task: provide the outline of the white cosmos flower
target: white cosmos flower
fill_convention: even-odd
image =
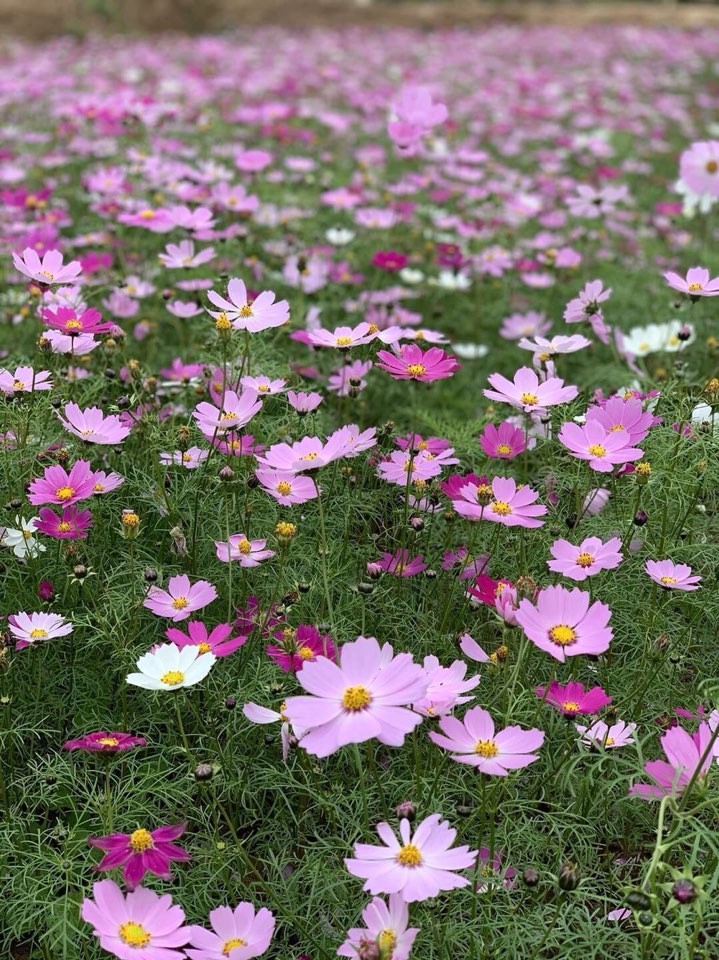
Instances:
[[[355,238],[355,233],[351,230],[339,227],[328,228],[325,234],[326,240],[334,246],[343,246],[350,243]]]
[[[413,285],[416,284],[421,283],[424,278],[424,274],[422,270],[416,268],[404,267],[399,272],[400,279],[405,283]]]
[[[128,674],[127,683],[152,690],[174,690],[194,685],[206,677],[217,659],[212,653],[201,653],[198,646],[187,646],[181,649],[173,643],[160,645],[154,652],[147,653],[138,660],[137,667],[140,672]]]
[[[625,352],[636,357],[644,357],[657,352],[677,352],[685,348],[694,338],[694,328],[689,324],[683,324],[676,319],[665,323],[634,327],[624,336],[622,345]],[[683,326],[690,334],[687,339],[680,339],[678,335]]]
[[[694,407],[691,416],[692,423],[696,425],[711,424],[713,433],[719,431],[719,417],[716,416],[712,407],[707,402],[701,402]]]
[[[19,529],[7,528],[0,532],[0,543],[8,548],[12,548],[15,556],[21,558],[28,556],[36,556],[40,553],[45,551],[46,547],[35,538],[35,525],[39,518],[35,517],[29,520],[16,516],[16,523]]]
[[[483,344],[465,343],[455,343],[452,348],[453,352],[462,359],[479,359],[485,357],[489,351],[489,347]]]
[[[464,291],[468,289],[471,285],[471,278],[465,274],[458,272],[456,273],[451,270],[441,270],[437,278],[432,278],[428,281],[431,285],[440,287],[444,289]]]

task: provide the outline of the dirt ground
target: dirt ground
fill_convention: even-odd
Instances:
[[[265,24],[293,27],[307,27],[356,23],[367,25],[400,25],[430,28],[470,25],[497,19],[536,24],[557,23],[579,26],[599,22],[615,22],[662,25],[683,25],[696,28],[719,23],[719,3],[681,3],[670,0],[595,2],[541,2],[537,0],[357,0],[187,0],[32,0],[0,0],[0,34],[25,36],[38,39],[64,33],[82,34],[96,30],[156,31],[165,29],[192,32],[228,29],[239,26]]]

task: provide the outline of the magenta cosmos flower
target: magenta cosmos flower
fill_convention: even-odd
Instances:
[[[46,468],[42,478],[37,478],[30,483],[28,497],[31,504],[36,505],[51,503],[69,505],[92,496],[94,491],[95,473],[91,470],[88,461],[80,460],[74,463],[69,473],[61,465],[53,465]]]
[[[510,726],[496,733],[494,722],[489,712],[480,707],[474,707],[465,713],[463,721],[453,716],[441,717],[439,724],[442,734],[431,730],[429,737],[435,744],[450,751],[451,759],[461,763],[476,766],[481,772],[491,775],[506,776],[510,770],[522,768],[539,759],[534,752],[540,748],[544,740],[544,732],[535,728],[526,730],[516,726]]]
[[[245,283],[236,277],[228,282],[227,293],[229,300],[222,297],[213,290],[208,293],[208,298],[213,305],[218,306],[221,312],[207,311],[216,319],[225,316],[231,321],[233,328],[254,333],[283,325],[290,319],[289,306],[286,300],[275,302],[275,294],[270,291],[261,292],[255,299],[249,297]]]
[[[241,902],[234,910],[227,906],[220,906],[211,911],[209,915],[212,933],[197,925],[191,927],[191,946],[199,949],[186,948],[187,955],[193,960],[250,960],[265,953],[269,946],[274,932],[275,918],[269,910],[262,908],[257,911],[250,902]]]
[[[678,796],[684,792],[693,778],[695,783],[703,780],[719,751],[719,745],[715,743],[713,749],[706,753],[714,734],[712,728],[707,722],[702,722],[694,734],[689,733],[681,727],[675,726],[667,730],[661,738],[661,744],[667,760],[648,761],[644,766],[644,772],[653,780],[654,784],[637,783],[632,786],[629,792],[630,796],[646,800],[660,799],[667,795]]]
[[[404,344],[399,349],[398,354],[388,351],[379,351],[377,355],[380,362],[376,363],[377,367],[390,373],[393,379],[404,380],[412,379],[422,382],[430,382],[451,377],[460,367],[458,361],[452,356],[445,353],[442,349],[435,347],[423,351],[415,344]]]
[[[266,548],[267,541],[263,539],[248,539],[244,533],[238,533],[230,536],[228,541],[214,541],[216,548],[216,554],[218,559],[224,562],[238,561],[242,567],[256,567],[263,561],[275,555],[274,551]]]
[[[572,681],[564,685],[553,679],[547,688],[539,686],[535,688],[536,695],[544,702],[558,710],[562,714],[573,717],[582,714],[594,714],[612,702],[612,698],[607,695],[601,687],[596,686],[586,691],[582,683]]]
[[[41,260],[36,250],[31,247],[26,247],[21,256],[13,252],[13,261],[16,269],[29,278],[43,284],[67,283],[75,279],[82,271],[82,267],[79,261],[73,261],[64,265],[62,252],[55,250],[48,250],[44,255]]]
[[[8,622],[11,634],[16,640],[16,649],[22,649],[37,642],[53,639],[70,634],[73,630],[73,625],[62,616],[57,614],[40,612],[27,613],[23,611],[8,617]]]
[[[86,539],[89,531],[93,525],[91,512],[87,510],[79,511],[75,505],[63,507],[62,515],[58,516],[54,511],[47,507],[40,509],[39,514],[39,519],[36,523],[36,530],[47,535],[57,539]]]
[[[474,865],[478,853],[467,846],[452,847],[458,833],[440,818],[440,814],[432,814],[419,824],[413,834],[409,820],[402,819],[399,826],[401,843],[388,823],[379,823],[376,829],[385,847],[358,843],[354,847],[355,859],[345,859],[345,866],[352,875],[365,879],[364,890],[373,894],[386,893],[398,893],[406,903],[421,901],[437,896],[441,891],[467,886],[470,882],[466,877],[458,876],[456,872]]]
[[[112,753],[126,751],[139,747],[146,746],[147,742],[145,738],[120,732],[96,731],[75,739],[67,740],[63,746],[67,750],[82,750],[88,752]]]
[[[623,560],[621,549],[622,543],[620,538],[612,538],[605,543],[599,537],[588,537],[577,546],[564,539],[557,539],[550,548],[553,559],[547,561],[548,569],[579,582],[603,570],[616,568]]]
[[[562,379],[555,377],[549,377],[541,383],[536,372],[531,367],[523,367],[516,371],[513,382],[498,373],[490,375],[487,380],[494,389],[484,389],[483,393],[489,399],[508,403],[526,412],[543,411],[549,406],[565,403],[575,398],[578,394],[578,388],[573,385],[565,386]]]
[[[192,414],[203,434],[208,437],[234,430],[247,424],[262,407],[262,401],[257,392],[250,390],[245,390],[239,394],[231,390],[227,390],[218,405],[205,401],[198,404]]]
[[[186,822],[181,824],[161,826],[152,831],[140,827],[129,834],[119,833],[97,838],[88,838],[89,845],[105,851],[106,855],[96,867],[98,871],[111,870],[122,865],[124,881],[130,891],[139,885],[147,872],[155,874],[165,880],[171,879],[171,861],[187,861],[191,859],[189,854],[172,842],[182,836],[187,826]]]
[[[697,575],[692,575],[692,568],[685,564],[676,564],[670,559],[660,561],[648,560],[645,565],[645,569],[650,578],[664,588],[685,591],[693,591],[698,589],[702,578]]]
[[[610,607],[599,601],[591,603],[590,594],[577,588],[570,590],[558,585],[548,587],[538,593],[536,604],[526,599],[521,600],[516,613],[516,619],[529,639],[538,647],[563,663],[567,657],[585,654],[596,655],[606,652],[613,637],[612,629],[608,625],[611,614]]]
[[[411,558],[408,550],[404,548],[397,550],[393,553],[386,552],[382,554],[381,559],[373,564],[382,571],[401,577],[408,577],[416,575],[427,569],[427,566],[422,555]]]
[[[262,468],[257,470],[255,474],[263,489],[267,493],[283,505],[287,506],[304,503],[318,496],[317,488],[312,478],[296,474],[289,471],[276,470],[268,468]]]
[[[558,435],[559,440],[575,458],[588,461],[590,468],[596,471],[606,473],[610,472],[618,465],[639,459],[644,454],[641,449],[632,447],[630,435],[624,429],[610,430],[596,420],[587,420],[584,425],[565,421]]]
[[[296,677],[309,695],[288,698],[285,712],[293,725],[308,729],[300,744],[308,753],[322,757],[330,755],[346,744],[363,742],[375,738],[389,746],[401,746],[407,734],[422,722],[423,718],[406,707],[426,695],[428,680],[422,667],[414,662],[411,653],[402,653],[395,656],[391,644],[380,645],[374,637],[358,637],[356,641],[342,645],[338,664],[323,656],[307,664]]]
[[[376,896],[362,912],[363,928],[351,928],[347,934],[347,938],[337,951],[337,955],[357,960],[364,942],[376,943],[380,950],[380,956],[385,955],[391,960],[408,960],[413,943],[420,929],[408,927],[409,919],[409,907],[400,894],[391,894],[388,903]]]
[[[493,424],[487,424],[479,438],[481,446],[486,455],[492,458],[496,458],[510,460],[516,457],[526,449],[526,445],[523,431],[507,420],[503,422],[497,427]]]
[[[102,322],[102,315],[100,311],[94,308],[87,308],[81,313],[70,307],[64,306],[58,306],[55,310],[47,308],[42,311],[42,318],[47,326],[71,337],[76,337],[83,334],[89,334],[94,335],[108,332],[116,326],[113,322]]]
[[[94,899],[84,899],[81,910],[82,919],[93,926],[93,934],[99,938],[101,948],[122,960],[178,960],[185,955],[181,949],[191,940],[192,928],[184,926],[185,914],[181,907],[173,904],[170,894],[160,895],[149,889],[141,887],[124,895],[116,883],[108,879],[93,884]]]
[[[709,270],[703,267],[693,267],[688,270],[685,278],[674,272],[670,271],[664,274],[664,278],[671,288],[687,294],[693,297],[711,297],[719,295],[719,278],[711,278]]]
[[[203,608],[216,599],[218,593],[212,584],[202,579],[192,585],[187,575],[176,575],[169,580],[166,591],[156,586],[151,587],[143,606],[159,616],[169,617],[176,622],[186,619],[195,611]]]
[[[542,527],[544,521],[537,519],[547,513],[548,509],[545,505],[535,503],[539,496],[538,492],[526,485],[518,485],[513,478],[495,477],[490,484],[471,482],[460,488],[460,498],[453,498],[453,506],[457,513],[471,520],[487,520],[509,526],[520,526],[530,528]]]
[[[211,653],[216,657],[226,657],[240,648],[247,640],[246,636],[229,637],[233,629],[232,625],[225,623],[219,624],[210,631],[202,621],[188,621],[187,626],[188,634],[177,628],[171,627],[166,630],[165,635],[173,644],[181,649],[187,646],[198,646],[200,654]]]
[[[131,426],[124,423],[118,415],[105,415],[99,407],[92,407],[82,410],[76,403],[67,403],[64,409],[65,418],[58,413],[58,417],[65,430],[78,437],[85,442],[103,445],[113,445],[121,442],[131,433]]]
[[[303,669],[306,664],[315,661],[319,656],[335,661],[337,654],[329,634],[321,634],[314,625],[301,624],[295,629],[289,626],[274,633],[276,643],[267,646],[266,653],[284,672],[297,672]]]

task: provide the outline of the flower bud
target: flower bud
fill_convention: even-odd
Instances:
[[[151,584],[156,582],[158,578],[158,573],[156,569],[152,567],[147,567],[144,572],[144,578],[145,582]]]
[[[207,763],[199,763],[194,770],[194,776],[197,781],[209,781],[213,776],[214,770],[211,764]]]
[[[81,564],[79,564],[73,567],[73,574],[76,579],[81,580],[86,577],[88,572],[87,567]]]
[[[285,547],[291,543],[297,532],[297,528],[295,524],[287,521],[279,521],[274,528],[274,532],[277,538],[279,545]]]
[[[55,594],[55,588],[52,582],[48,580],[43,580],[39,583],[37,592],[40,599],[44,601],[48,601],[52,600]]]
[[[522,876],[522,882],[528,887],[534,887],[538,884],[540,876],[538,870],[531,868],[524,869]]]
[[[224,465],[220,470],[218,475],[220,480],[224,482],[229,482],[233,480],[235,475],[233,470],[230,466]]]
[[[643,510],[640,510],[635,513],[633,520],[634,525],[641,527],[645,525],[648,522],[649,518],[648,514]]]
[[[411,822],[415,820],[417,809],[416,804],[411,801],[404,801],[396,807],[395,812],[398,819],[406,819]]]
[[[566,891],[573,891],[578,887],[580,880],[580,872],[577,864],[572,862],[565,862],[560,868],[558,876],[558,884],[561,890]]]
[[[231,696],[226,698],[225,703],[225,708],[229,710],[233,710],[236,706],[236,699]]]
[[[123,537],[128,540],[135,540],[139,534],[140,516],[130,509],[124,509],[121,516],[121,532]]]
[[[636,890],[628,894],[625,901],[627,907],[635,911],[647,911],[651,910],[651,899],[644,891]]]
[[[673,885],[671,891],[673,897],[681,904],[687,904],[692,902],[697,897],[697,889],[694,883],[689,878],[679,878]]]

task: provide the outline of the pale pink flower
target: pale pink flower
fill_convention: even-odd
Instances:
[[[364,942],[376,943],[380,949],[388,950],[388,960],[409,960],[410,951],[420,929],[408,927],[409,919],[409,907],[400,894],[390,894],[388,904],[382,898],[374,897],[362,913],[364,928],[352,928],[348,931],[347,938],[337,951],[337,955],[357,960]]]
[[[82,271],[82,267],[79,261],[72,261],[67,264],[63,264],[63,254],[57,250],[48,250],[43,256],[41,260],[36,250],[31,247],[26,247],[21,256],[13,252],[13,260],[15,268],[20,272],[31,279],[43,284],[51,284],[66,283],[75,279]]]
[[[212,584],[202,579],[192,585],[187,575],[176,575],[169,580],[166,591],[156,586],[151,587],[145,600],[143,606],[159,616],[169,617],[175,622],[187,619],[193,612],[203,608],[216,599],[218,593]]]
[[[616,466],[639,459],[643,456],[643,450],[631,446],[631,436],[622,428],[610,431],[597,420],[587,420],[584,425],[565,421],[558,435],[559,440],[575,458],[588,461],[589,467],[595,471],[607,473],[612,472]]]
[[[218,559],[224,562],[239,561],[241,567],[256,567],[263,561],[275,555],[274,551],[266,548],[267,541],[263,539],[248,539],[242,532],[230,536],[228,541],[214,541]]]
[[[544,733],[536,727],[528,730],[510,725],[496,734],[494,722],[489,712],[480,707],[474,707],[466,712],[462,721],[453,716],[442,717],[439,722],[442,734],[431,731],[428,736],[434,743],[450,752],[451,760],[477,767],[484,774],[506,776],[510,770],[519,769],[529,765],[539,758],[535,751],[540,748],[544,740]]]
[[[192,960],[250,960],[265,953],[269,947],[275,927],[275,919],[272,913],[264,907],[257,911],[250,902],[242,902],[233,909],[227,906],[221,906],[210,911],[209,918],[212,929],[212,933],[197,925],[189,928],[191,934],[190,945],[199,949],[185,948],[187,955]]]
[[[124,423],[118,415],[105,415],[101,409],[97,407],[82,409],[75,403],[67,403],[64,408],[64,417],[58,413],[58,417],[65,430],[88,443],[103,445],[112,445],[120,443],[131,433],[131,427]]]
[[[234,278],[229,281],[227,290],[229,301],[213,291],[208,292],[209,301],[218,307],[220,312],[207,311],[216,319],[223,314],[231,321],[234,328],[254,333],[283,325],[289,320],[289,306],[286,300],[275,302],[275,293],[268,291],[261,292],[253,301],[248,295],[246,285],[241,279]]]
[[[568,590],[559,585],[548,587],[540,591],[534,603],[527,599],[521,600],[515,617],[529,639],[540,648],[562,663],[569,657],[587,654],[596,656],[607,651],[613,637],[612,628],[608,626],[612,611],[607,605],[599,601],[592,603],[590,594],[577,588]]]
[[[317,487],[312,479],[286,470],[277,470],[270,468],[262,468],[257,470],[255,474],[265,492],[274,498],[282,505],[289,506],[306,502],[311,499],[315,499],[318,495]]]
[[[650,560],[646,561],[645,570],[651,579],[666,589],[685,591],[693,591],[698,589],[702,578],[697,575],[692,575],[692,568],[685,564],[676,564],[670,559],[660,561]]]
[[[621,538],[612,538],[605,543],[598,537],[585,538],[578,547],[563,539],[556,540],[550,548],[553,559],[546,561],[549,569],[579,582],[603,570],[616,568],[622,561]]]
[[[221,403],[217,405],[204,401],[198,404],[192,414],[203,434],[208,437],[234,430],[247,424],[262,408],[262,401],[255,391],[246,390],[239,394],[231,390],[227,390],[221,399]]]
[[[526,412],[543,411],[549,406],[568,402],[578,396],[578,388],[573,385],[565,386],[564,381],[556,377],[550,377],[541,383],[537,374],[532,368],[522,367],[516,372],[512,381],[497,373],[489,376],[488,381],[494,389],[490,390],[484,389],[483,393],[489,399],[508,403]]]

